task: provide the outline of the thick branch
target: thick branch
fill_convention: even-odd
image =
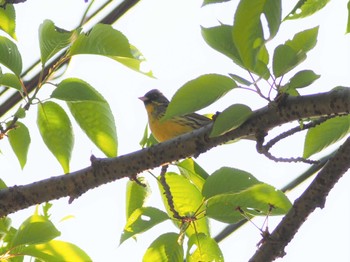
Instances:
[[[225,142],[258,134],[265,133],[269,130],[285,123],[303,118],[325,115],[340,114],[346,114],[350,112],[350,88],[341,88],[327,93],[298,97],[289,97],[282,105],[276,106],[268,106],[256,111],[245,123],[238,128],[221,136],[213,138],[209,138],[209,134],[211,129],[211,124],[195,131],[146,149],[140,150],[129,154],[114,158],[104,159],[97,159],[92,161],[92,166],[75,172],[47,179],[23,186],[14,186],[0,191],[0,217],[16,211],[23,209],[32,205],[68,196],[72,199],[76,198],[90,189],[94,188],[103,184],[111,182],[124,177],[132,177],[141,172],[161,165],[176,160],[200,154],[216,146]]]
[[[323,208],[325,204],[326,198],[330,191],[342,176],[350,167],[350,136],[332,158],[327,163],[307,189],[295,202],[292,208],[268,238],[250,260],[250,262],[263,262],[272,261],[278,257],[284,256],[284,248],[289,243],[310,214],[318,207]]]

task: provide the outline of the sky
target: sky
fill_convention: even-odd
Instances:
[[[125,154],[140,149],[139,143],[147,120],[143,104],[136,98],[156,87],[170,98],[178,88],[188,81],[206,73],[234,74],[245,74],[228,59],[210,48],[201,37],[200,26],[208,27],[224,23],[232,23],[234,8],[238,1],[234,1],[221,5],[213,5],[201,8],[202,1],[143,0],[112,26],[126,35],[130,42],[143,53],[156,78],[152,79],[132,71],[109,59],[100,57],[77,56],[73,60],[65,76],[82,78],[96,88],[109,102],[115,117],[119,141],[119,154]],[[69,205],[67,197],[54,202],[52,217],[62,234],[60,239],[74,243],[86,251],[94,261],[109,261],[114,258],[125,258],[129,261],[141,261],[143,254],[156,235],[170,231],[177,232],[175,227],[169,222],[162,223],[146,233],[139,236],[137,242],[129,240],[119,246],[119,239],[125,223],[125,187],[127,180],[123,179],[89,191]],[[290,38],[296,32],[320,25],[319,43],[299,69],[312,69],[323,76],[313,85],[302,91],[302,94],[324,92],[338,85],[348,86],[350,65],[349,36],[344,35],[347,13],[344,1],[332,1],[327,7],[313,18],[283,23],[278,37],[268,45],[271,49]],[[276,261],[350,261],[350,236],[349,171],[330,193],[323,211],[318,209],[308,218],[286,250],[287,256]],[[223,166],[235,167],[250,172],[260,180],[280,188],[308,168],[306,164],[277,164],[256,153],[255,144],[249,140],[218,147],[198,157],[196,161],[211,173]],[[25,69],[40,55],[37,33],[40,23],[47,18],[53,20],[57,26],[70,30],[77,24],[87,5],[82,0],[40,1],[33,0],[16,6],[18,45],[22,54]],[[23,122],[31,129],[32,142],[27,165],[22,172],[15,156],[5,140],[0,142],[1,154],[2,177],[8,185],[25,184],[63,173],[61,168],[42,142],[36,126],[36,108],[34,105]],[[253,255],[260,240],[260,232],[252,225],[248,224],[220,243],[226,261],[246,261]],[[92,152],[96,157],[103,157],[102,153],[83,135],[74,123],[76,141],[71,163],[71,170],[75,171],[90,165],[89,158]],[[234,90],[217,103],[199,112],[204,113],[221,111],[232,103],[244,103],[255,109],[265,106],[265,102],[250,91]],[[278,145],[275,152],[283,156],[302,155],[302,134]],[[148,204],[163,209],[156,183],[149,174],[145,173],[146,178],[150,181],[153,193]],[[35,211],[32,207],[11,215],[15,226]],[[292,203],[308,185],[309,180],[288,195]],[[41,99],[47,98],[53,87],[48,85],[42,88]],[[224,224],[212,222],[213,236],[223,228]],[[281,217],[268,219],[270,230],[280,221]],[[297,1],[291,1],[284,8],[284,15]],[[61,222],[60,218],[73,214],[74,218]],[[270,133],[277,134],[283,129],[279,128]],[[160,170],[154,169],[153,173],[158,174]],[[97,0],[95,4],[99,5],[102,1]],[[261,219],[255,222],[262,224]]]

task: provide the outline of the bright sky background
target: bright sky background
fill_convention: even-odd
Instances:
[[[119,142],[119,154],[125,154],[139,149],[139,143],[147,120],[143,105],[137,98],[152,88],[158,88],[170,98],[182,84],[205,73],[243,73],[231,61],[207,46],[201,36],[200,26],[215,26],[220,22],[232,24],[234,7],[238,1],[201,8],[202,0],[187,0],[171,1],[143,0],[113,26],[123,32],[132,44],[139,48],[146,58],[157,79],[151,79],[130,70],[107,58],[82,56],[75,57],[65,77],[79,77],[91,84],[109,101],[116,120]],[[137,242],[129,240],[118,248],[119,239],[125,223],[125,187],[127,180],[123,179],[90,191],[68,206],[68,199],[57,200],[51,211],[55,222],[70,214],[76,218],[56,224],[62,233],[60,239],[74,243],[86,251],[94,261],[140,261],[146,249],[156,236],[169,231],[179,232],[170,222],[166,222],[139,236]],[[349,36],[344,36],[347,12],[345,1],[332,1],[326,9],[313,18],[283,23],[279,37],[269,44],[271,48],[292,37],[294,33],[320,24],[319,43],[309,55],[309,59],[296,69],[312,69],[323,76],[313,86],[303,90],[303,94],[326,91],[338,85],[349,86],[350,55],[349,50]],[[324,210],[318,210],[312,214],[286,249],[286,257],[277,261],[350,261],[350,209],[349,204],[350,194],[348,188],[350,181],[348,172],[329,195]],[[52,19],[57,26],[70,30],[78,24],[87,4],[82,0],[30,1],[16,6],[17,14],[17,34],[25,68],[40,56],[37,33],[40,23],[45,19]],[[198,163],[211,173],[223,166],[235,167],[250,172],[260,180],[281,188],[306,169],[306,164],[277,164],[256,153],[255,144],[249,141],[241,142],[216,148],[198,158]],[[41,140],[36,125],[36,108],[34,105],[23,122],[30,128],[32,140],[27,166],[22,172],[17,160],[5,141],[0,144],[2,154],[0,158],[2,177],[8,185],[23,184],[62,174],[61,168]],[[246,262],[253,254],[260,239],[260,233],[249,223],[220,244],[226,261]],[[72,171],[88,166],[91,152],[98,157],[104,157],[78,129],[74,123],[76,140],[71,165]],[[264,106],[266,102],[250,92],[235,89],[221,101],[204,110],[203,113],[220,111],[232,103],[245,103],[254,109]],[[296,156],[302,154],[302,140],[300,135],[277,147],[276,153],[283,156]],[[158,189],[153,178],[145,172],[154,193],[150,200],[149,205],[164,209],[158,198]],[[10,216],[16,226],[33,212],[33,207]],[[292,201],[306,188],[306,183],[288,195]],[[213,222],[213,237],[225,226],[221,223]],[[41,98],[45,99],[52,90],[52,86],[45,86]],[[270,218],[269,223],[271,230],[281,218]],[[284,15],[298,1],[289,1],[290,6],[284,8]],[[256,220],[257,225],[261,224],[261,220]],[[154,170],[154,174],[159,174],[159,170]]]

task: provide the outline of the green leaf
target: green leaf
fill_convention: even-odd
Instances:
[[[321,76],[316,74],[311,70],[302,70],[295,74],[290,80],[288,84],[288,88],[296,89],[298,88],[302,88],[310,85],[311,84]]]
[[[236,10],[232,32],[233,42],[237,49],[244,66],[251,71],[259,73],[260,76],[264,77],[267,69],[266,63],[263,69],[263,62],[257,58],[262,47],[264,47],[265,43],[263,28],[261,21],[261,16],[264,15],[268,24],[270,34],[269,39],[273,38],[278,31],[281,20],[281,1],[269,0],[258,0],[260,1],[242,0],[239,4]],[[260,61],[259,68],[257,71],[258,61]]]
[[[230,78],[226,76],[215,74],[209,74],[207,75],[203,75],[195,79],[188,82],[184,85],[176,92],[171,101],[163,118],[164,120],[172,118],[172,117],[186,114],[191,113],[198,110],[203,108],[211,104],[223,96],[228,92],[237,86],[235,82]]]
[[[5,37],[1,36],[0,37],[0,63],[4,65],[8,68],[14,73],[18,76],[19,76],[22,70],[22,59],[17,47],[12,41]]]
[[[221,3],[231,1],[229,0],[204,0],[202,6],[209,5],[207,4]]]
[[[21,245],[29,245],[38,244],[50,241],[56,237],[60,236],[60,232],[56,228],[50,220],[43,216],[37,215],[32,215],[21,224],[13,239],[14,240],[10,243],[10,247],[15,247]]]
[[[254,176],[249,173],[245,171],[233,168],[227,167],[222,167],[209,176],[206,181],[203,187],[202,192],[203,196],[207,199],[216,195],[227,193],[237,193],[261,182],[254,177]]]
[[[177,164],[178,167],[181,174],[188,179],[197,187],[199,191],[201,191],[204,183],[205,181],[209,176],[209,174],[196,162],[191,158],[188,158]]]
[[[13,129],[9,131],[8,136],[9,141],[13,151],[14,151],[22,169],[23,169],[26,163],[27,159],[28,151],[31,140],[28,128],[22,123],[18,121],[16,123],[16,128]]]
[[[111,25],[102,24],[98,24],[93,27],[90,33],[84,34],[80,34],[76,40],[75,40],[70,49],[68,55],[89,54],[100,55],[108,57],[111,56],[116,56],[133,58],[131,52],[129,43],[126,37],[120,32],[114,29],[113,29]]]
[[[273,71],[274,75],[276,78],[281,76],[288,72],[300,63],[298,59],[298,55],[296,51],[294,49],[287,45],[280,45],[275,49],[273,59]]]
[[[350,32],[350,2],[349,0],[347,5],[348,13],[348,17],[347,21],[346,34]]]
[[[242,124],[251,116],[252,112],[252,110],[247,106],[243,104],[234,104],[227,108],[221,113],[218,115],[214,122],[214,124],[212,130],[209,137],[213,137],[221,135],[238,127]]]
[[[183,262],[184,253],[183,248],[178,242],[178,234],[174,233],[167,233],[162,235],[161,235],[154,241],[152,243],[147,250],[143,258],[143,262],[165,261],[178,262]]]
[[[188,245],[186,257],[186,261],[190,262],[205,261],[210,261],[223,262],[224,258],[219,246],[217,242],[212,238],[202,233],[199,234],[191,236],[188,242]]]
[[[284,19],[284,20],[288,20],[302,18],[309,16],[315,13],[323,8],[330,0],[299,0],[298,2],[292,10]]]
[[[102,95],[96,91],[93,87],[86,82],[80,79],[76,78],[69,78],[64,80],[58,84],[56,89],[51,93],[51,98],[54,98],[66,101],[91,101],[106,102]]]
[[[261,183],[262,184],[257,184],[237,193],[227,193],[219,195],[216,195],[208,199],[207,204],[207,216],[222,222],[229,223],[235,223],[243,219],[243,217],[239,209],[243,211],[247,216],[254,216],[279,215],[286,214],[292,205],[288,199],[283,193],[283,192],[267,184]]]
[[[8,217],[1,217],[0,220],[0,240],[3,241],[6,237],[9,234],[12,222],[12,220]],[[6,184],[4,188],[0,184],[0,189],[6,188]],[[0,182],[4,183],[3,182],[1,179]]]
[[[21,81],[17,75],[10,73],[6,73],[0,76],[0,85],[2,85],[8,87],[13,88],[21,92],[22,90],[22,85]]]
[[[7,186],[5,182],[1,179],[0,180],[0,190],[6,188],[7,188]]]
[[[111,110],[107,102],[84,101],[80,102],[66,102],[74,118],[81,128],[87,135],[92,142],[108,157],[115,157],[117,154],[117,136],[114,118]]]
[[[283,75],[291,70],[307,58],[306,53],[312,49],[317,43],[318,27],[315,27],[310,29],[305,30],[294,35],[293,39],[286,41],[284,45],[280,45],[276,48],[274,52],[273,63],[273,71],[276,78]]]
[[[341,116],[330,119],[315,127],[308,130],[305,140],[304,144],[304,148],[303,157],[307,158],[316,153],[321,151],[325,148],[341,139],[350,132],[350,114],[345,116]]]
[[[74,137],[71,123],[65,111],[57,104],[53,102],[49,101],[38,105],[38,109],[37,124],[41,135],[45,143],[48,148],[60,163],[65,173],[69,173],[69,164],[74,143]]]
[[[15,10],[12,4],[8,4],[7,3],[6,8],[0,8],[0,18],[1,16],[0,23],[0,29],[7,33],[8,34],[14,39],[16,40],[16,35],[15,31],[16,23],[15,25],[16,15]]]
[[[289,46],[295,50],[298,54],[300,57],[305,56],[306,52],[307,52],[314,48],[317,42],[317,39],[319,27],[318,26],[313,28],[302,31],[294,35],[293,39],[291,40],[286,41],[285,44]]]
[[[248,86],[252,85],[252,82],[247,80],[244,78],[235,74],[229,74],[232,79],[244,85]]]
[[[143,177],[139,177],[138,175],[137,179],[146,186],[145,187],[140,185],[134,181],[130,180],[127,182],[126,193],[126,219],[128,220],[131,214],[137,209],[143,207],[147,199],[150,195],[151,194],[151,190],[145,178]]]
[[[171,172],[165,173],[165,180],[167,185],[170,189],[170,192],[172,199],[170,204],[173,205],[174,209],[178,212],[180,216],[186,217],[192,217],[196,216],[201,213],[204,209],[203,201],[204,199],[201,193],[196,186],[192,184],[189,180],[182,176]],[[209,229],[207,220],[205,218],[194,220],[195,226],[189,226],[186,231],[186,235],[190,236],[195,233],[202,232],[209,235]],[[163,186],[160,182],[158,183],[162,196],[163,202],[170,217],[174,216],[173,212],[170,209],[167,197],[167,195],[164,190]],[[180,229],[182,225],[180,220],[177,224]]]
[[[40,45],[41,57],[42,64],[44,64],[52,57],[57,53],[69,45],[74,39],[77,35],[77,31],[67,31],[57,27],[54,24],[51,20],[46,20],[39,26],[39,41]]]
[[[21,254],[30,256],[40,260],[41,261],[65,261],[84,262],[93,261],[82,249],[75,245],[71,243],[58,240],[53,240],[46,243],[35,245],[31,245],[23,247],[20,251]]]
[[[142,207],[135,210],[128,219],[123,232],[121,236],[120,243],[121,244],[126,240],[133,237],[137,234],[144,232],[156,225],[168,219],[169,219],[168,215],[164,212],[156,208],[150,207]]]
[[[232,37],[232,26],[228,25],[222,25],[210,28],[206,28],[202,27],[201,31],[204,39],[209,46],[233,60],[237,65],[243,66],[240,56],[236,47],[233,42]]]

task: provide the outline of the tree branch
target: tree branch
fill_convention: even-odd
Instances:
[[[291,209],[272,233],[264,242],[260,248],[249,261],[252,262],[263,262],[272,261],[277,258],[285,256],[284,248],[289,243],[310,214],[318,207],[323,208],[325,204],[326,198],[332,188],[350,167],[350,136],[346,141],[318,174],[314,180],[302,195],[295,202]]]
[[[30,184],[21,186],[14,186],[0,191],[0,216],[4,216],[8,214],[25,208],[40,203],[63,197],[70,196],[71,200],[77,198],[88,190],[124,177],[134,178],[137,173],[180,159],[200,154],[216,146],[231,140],[248,137],[263,133],[267,133],[270,129],[288,122],[304,118],[327,115],[342,114],[348,114],[350,111],[350,88],[344,87],[325,93],[299,97],[290,97],[285,100],[284,103],[276,106],[267,106],[257,111],[241,126],[219,137],[209,138],[212,124],[160,144],[125,155],[114,158],[92,159],[92,166],[68,174],[50,178]]]

